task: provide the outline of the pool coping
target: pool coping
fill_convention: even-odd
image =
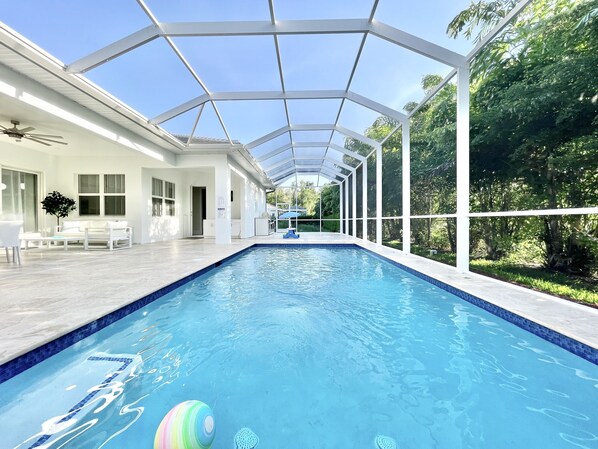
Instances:
[[[401,269],[470,303],[582,358],[598,366],[598,349],[535,321],[472,294],[390,258],[359,242],[336,243],[301,243],[297,245],[275,242],[256,242],[202,268],[122,306],[96,319],[13,358],[0,365],[0,383],[4,382],[102,329],[198,277],[254,249],[262,247],[283,247],[287,248],[300,247],[351,247],[358,248]]]

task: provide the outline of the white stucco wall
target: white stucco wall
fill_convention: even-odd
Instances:
[[[44,117],[40,108],[52,104],[52,111],[43,113],[53,116],[46,126],[58,128],[52,132],[65,135],[66,146],[41,147],[42,152],[32,143],[18,143],[5,136],[0,136],[0,168],[36,173],[38,177],[38,197],[40,202],[49,191],[57,190],[67,196],[78,199],[78,174],[125,174],[126,215],[118,217],[111,216],[83,217],[87,219],[113,219],[126,220],[134,229],[134,243],[146,243],[185,237],[191,235],[191,186],[207,187],[206,216],[217,224],[216,240],[220,243],[230,242],[230,216],[241,219],[241,237],[254,236],[254,218],[265,211],[265,194],[258,183],[246,171],[235,164],[225,151],[208,155],[174,154],[118,126],[88,109],[43,86],[0,66],[0,102],[9,100],[14,111],[22,101],[24,113],[22,126],[34,125],[39,132],[48,131],[42,126]],[[175,217],[152,217],[151,202],[151,177],[175,183],[176,192]],[[38,229],[51,232],[55,224],[54,217],[47,216],[38,205]],[[68,217],[74,219],[80,217],[77,210]],[[229,198],[232,188],[234,200],[232,204]],[[26,102],[24,98],[37,99]]]

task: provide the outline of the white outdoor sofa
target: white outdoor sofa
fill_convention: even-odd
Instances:
[[[97,243],[104,243],[109,250],[124,248],[130,248],[132,245],[133,232],[131,227],[127,226],[127,221],[106,221],[96,220],[78,221],[64,220],[62,225],[56,227],[55,236],[60,237],[65,237],[71,239],[78,237],[83,241],[85,250],[90,249],[90,244]]]

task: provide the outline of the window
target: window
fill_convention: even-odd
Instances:
[[[165,181],[165,211],[167,216],[175,216],[175,184],[170,182]]]
[[[119,174],[107,174],[102,177],[97,174],[90,174],[78,175],[79,211],[79,216],[92,215],[100,216],[102,212],[101,207],[103,202],[103,212],[105,216],[124,216],[126,212],[125,181],[125,175]],[[103,181],[102,186],[100,181]]]
[[[170,182],[161,180],[156,178],[152,178],[152,216],[175,216],[175,184]]]
[[[125,203],[125,176],[116,174],[104,175],[104,214],[108,216],[124,216],[126,212]]]
[[[78,207],[79,211],[79,215],[100,215],[100,188],[99,183],[100,178],[99,175],[79,175],[78,180],[79,203]]]

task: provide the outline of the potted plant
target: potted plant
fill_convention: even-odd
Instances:
[[[54,191],[50,193],[41,201],[42,207],[46,212],[48,214],[56,216],[57,220],[57,225],[60,225],[60,218],[64,218],[68,216],[70,212],[76,209],[76,203],[73,199],[63,196],[59,191]]]

